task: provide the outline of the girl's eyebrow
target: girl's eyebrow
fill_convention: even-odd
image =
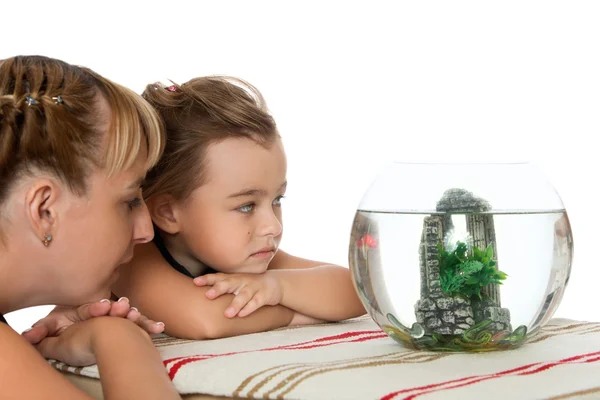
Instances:
[[[267,191],[263,189],[257,189],[252,188],[248,189],[245,189],[233,194],[229,195],[228,198],[235,198],[249,196],[265,196],[267,195]],[[287,187],[287,181],[286,181],[280,186],[279,191]]]

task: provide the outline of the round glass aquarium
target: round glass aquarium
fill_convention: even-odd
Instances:
[[[418,349],[447,351],[488,351],[513,348],[520,345],[550,319],[560,301],[569,278],[573,251],[572,234],[566,211],[558,194],[537,169],[529,163],[393,163],[382,171],[365,194],[356,213],[352,229],[349,253],[349,262],[355,287],[367,311],[388,335],[398,342]]]

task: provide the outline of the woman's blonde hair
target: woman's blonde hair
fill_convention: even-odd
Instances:
[[[39,56],[18,56],[0,61],[0,205],[4,202],[13,183],[24,174],[40,172],[50,173],[59,178],[76,194],[86,193],[86,178],[94,167],[107,169],[109,175],[125,170],[132,166],[143,147],[147,150],[146,168],[151,168],[159,159],[164,148],[164,133],[159,119],[153,108],[134,92],[103,77],[89,69],[68,64],[60,60]],[[98,104],[101,98],[105,99],[110,107],[111,119],[108,132],[101,132],[100,127],[106,124],[100,120]]]

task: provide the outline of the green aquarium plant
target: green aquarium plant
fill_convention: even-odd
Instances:
[[[502,284],[502,280],[506,279],[507,274],[495,268],[496,262],[494,259],[493,249],[491,243],[484,251],[476,247],[469,248],[465,242],[458,241],[454,250],[450,251],[444,249],[442,243],[438,243],[438,258],[440,270],[440,285],[443,291],[455,295],[460,295],[469,299],[476,297],[482,300],[481,289],[487,285],[492,284]]]

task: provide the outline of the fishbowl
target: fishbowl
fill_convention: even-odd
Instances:
[[[396,162],[386,167],[376,178],[362,198],[354,219],[349,249],[349,263],[355,288],[368,313],[389,336],[399,343],[412,348],[435,351],[489,351],[515,348],[522,344],[551,318],[562,298],[570,274],[573,252],[573,239],[568,217],[561,198],[539,170],[530,163],[405,163]]]

